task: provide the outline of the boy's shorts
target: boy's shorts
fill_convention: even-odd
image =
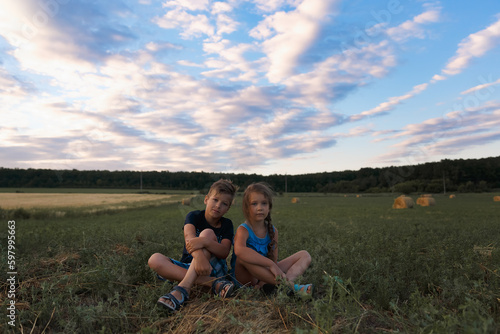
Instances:
[[[227,276],[228,272],[227,264],[225,259],[220,259],[214,256],[210,259],[210,263],[212,267],[212,270],[209,276],[212,277],[217,278]],[[176,260],[175,260],[171,258],[170,259],[174,264],[187,270],[190,267],[191,263],[187,263]],[[161,276],[157,274],[157,277],[161,280],[165,281],[166,279]]]

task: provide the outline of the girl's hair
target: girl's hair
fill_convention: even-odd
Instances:
[[[273,258],[274,252],[273,252],[276,243],[275,239],[275,233],[274,228],[272,224],[271,212],[273,204],[273,192],[268,184],[261,182],[250,184],[246,189],[243,196],[243,212],[247,220],[249,220],[250,212],[250,194],[256,192],[262,194],[267,200],[269,204],[269,212],[265,220],[265,221],[271,241],[268,246],[268,257],[273,260],[277,260]]]

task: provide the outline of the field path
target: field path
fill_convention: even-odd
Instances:
[[[0,208],[7,209],[26,208],[43,208],[66,207],[77,207],[103,205],[126,203],[155,201],[176,202],[172,197],[177,197],[173,195],[139,194],[92,194],[70,193],[0,193]]]

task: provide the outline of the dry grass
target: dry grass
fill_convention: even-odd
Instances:
[[[140,194],[106,194],[58,193],[0,193],[0,206],[4,209],[13,209],[22,208],[26,209],[37,208],[79,207],[122,204],[138,202],[153,202],[162,201],[165,203],[177,201],[174,195]]]
[[[236,297],[225,300],[211,298],[207,300],[195,298],[184,306],[181,311],[171,314],[167,317],[156,322],[151,327],[156,329],[163,333],[265,333],[287,333],[291,332],[288,326],[291,325],[283,316],[284,311],[270,300],[265,301],[240,299]]]

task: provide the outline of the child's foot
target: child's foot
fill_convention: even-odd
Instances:
[[[292,296],[293,295],[296,293],[303,296],[311,297],[313,292],[313,288],[314,288],[313,284],[306,284],[304,285],[294,284],[293,289],[290,289],[288,295]]]
[[[222,298],[226,298],[231,297],[235,287],[234,283],[228,280],[223,279],[219,278],[219,279],[215,280],[213,284],[212,285],[212,290],[214,294]]]
[[[172,311],[177,311],[183,304],[185,302],[189,299],[189,292],[184,288],[180,286],[175,286],[171,292],[163,296],[158,299],[157,304],[166,308]]]
[[[294,290],[297,292],[304,293],[309,295],[312,294],[313,290],[313,284],[309,284],[301,285],[295,284],[294,286]]]

